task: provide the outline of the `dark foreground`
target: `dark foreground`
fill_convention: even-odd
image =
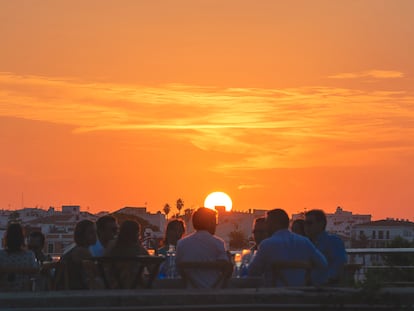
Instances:
[[[162,289],[139,290],[72,291],[5,293],[0,293],[0,310],[56,310],[60,311],[134,310],[204,310],[218,311],[225,310],[247,310],[251,311],[260,310],[376,310],[414,310],[414,287],[408,288],[384,288],[380,290],[370,291],[361,289],[341,288],[250,288],[210,290]]]

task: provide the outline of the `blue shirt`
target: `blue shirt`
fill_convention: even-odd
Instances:
[[[272,263],[276,261],[305,261],[309,262],[314,266],[323,269],[327,267],[327,261],[320,251],[316,249],[316,248],[309,239],[291,232],[287,228],[276,232],[269,238],[262,241],[259,246],[256,255],[250,264],[248,270],[249,276],[258,276],[265,275],[265,281],[267,285],[271,285],[272,273]],[[285,278],[290,286],[301,286],[305,285],[305,271],[297,270],[289,270],[283,271]],[[281,282],[275,285],[282,285]]]
[[[104,254],[104,248],[99,239],[97,239],[96,243],[93,245],[89,246],[89,250],[92,256],[95,257],[102,257]]]
[[[313,284],[318,285],[328,283],[337,282],[341,275],[344,265],[347,261],[347,256],[343,241],[336,235],[330,234],[325,231],[318,235],[315,241],[315,245],[321,252],[326,258],[328,262],[328,269],[315,269],[312,273],[312,280]]]

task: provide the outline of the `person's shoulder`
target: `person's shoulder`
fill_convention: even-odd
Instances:
[[[333,242],[338,243],[343,243],[342,239],[337,235],[336,234],[327,232],[326,237],[327,235],[327,239]]]

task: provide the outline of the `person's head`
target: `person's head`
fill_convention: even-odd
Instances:
[[[297,234],[304,236],[306,235],[304,229],[304,220],[302,219],[297,219],[293,221],[291,227],[291,231]]]
[[[287,229],[289,226],[289,218],[286,212],[282,209],[274,209],[272,210],[267,212],[266,215],[266,224],[269,231],[269,235],[271,235],[277,231],[284,229]]]
[[[140,225],[138,222],[131,220],[126,220],[121,224],[117,240],[117,245],[120,246],[131,246],[137,244],[139,240],[140,236]]]
[[[96,223],[97,235],[99,240],[104,247],[108,244],[109,241],[113,240],[116,236],[118,232],[118,225],[116,220],[114,216],[106,215],[101,217],[96,221]]]
[[[208,208],[202,207],[201,207],[195,211],[192,217],[192,221],[194,229],[198,231],[203,230],[207,231],[211,234],[213,235],[215,234],[216,226],[216,211],[213,210]]]
[[[327,222],[326,216],[323,210],[318,209],[314,209],[305,213],[305,232],[308,237],[312,239],[314,239],[314,238],[325,230]]]
[[[44,234],[40,231],[33,231],[35,232],[31,232],[28,238],[28,249],[29,249],[36,253],[42,251],[43,248],[45,243],[45,238]]]
[[[74,232],[74,240],[77,246],[86,247],[88,247],[96,243],[96,230],[94,222],[93,222],[89,220],[82,220],[76,224]]]
[[[166,228],[165,237],[165,244],[168,245],[176,245],[178,240],[182,237],[185,232],[185,225],[183,220],[179,219],[176,219],[169,222]]]
[[[259,245],[261,241],[262,241],[268,237],[269,236],[268,231],[268,229],[266,223],[266,218],[264,217],[259,217],[254,220],[252,234],[253,232],[253,237],[256,245]]]
[[[22,226],[18,223],[12,223],[8,225],[5,235],[5,242],[6,250],[9,252],[17,252],[21,250],[25,244],[24,241],[24,231]]]

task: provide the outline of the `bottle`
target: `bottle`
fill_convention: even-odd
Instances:
[[[168,279],[172,279],[176,277],[176,265],[175,261],[176,257],[176,253],[175,246],[171,244],[170,244],[166,255],[167,267],[167,277]]]

